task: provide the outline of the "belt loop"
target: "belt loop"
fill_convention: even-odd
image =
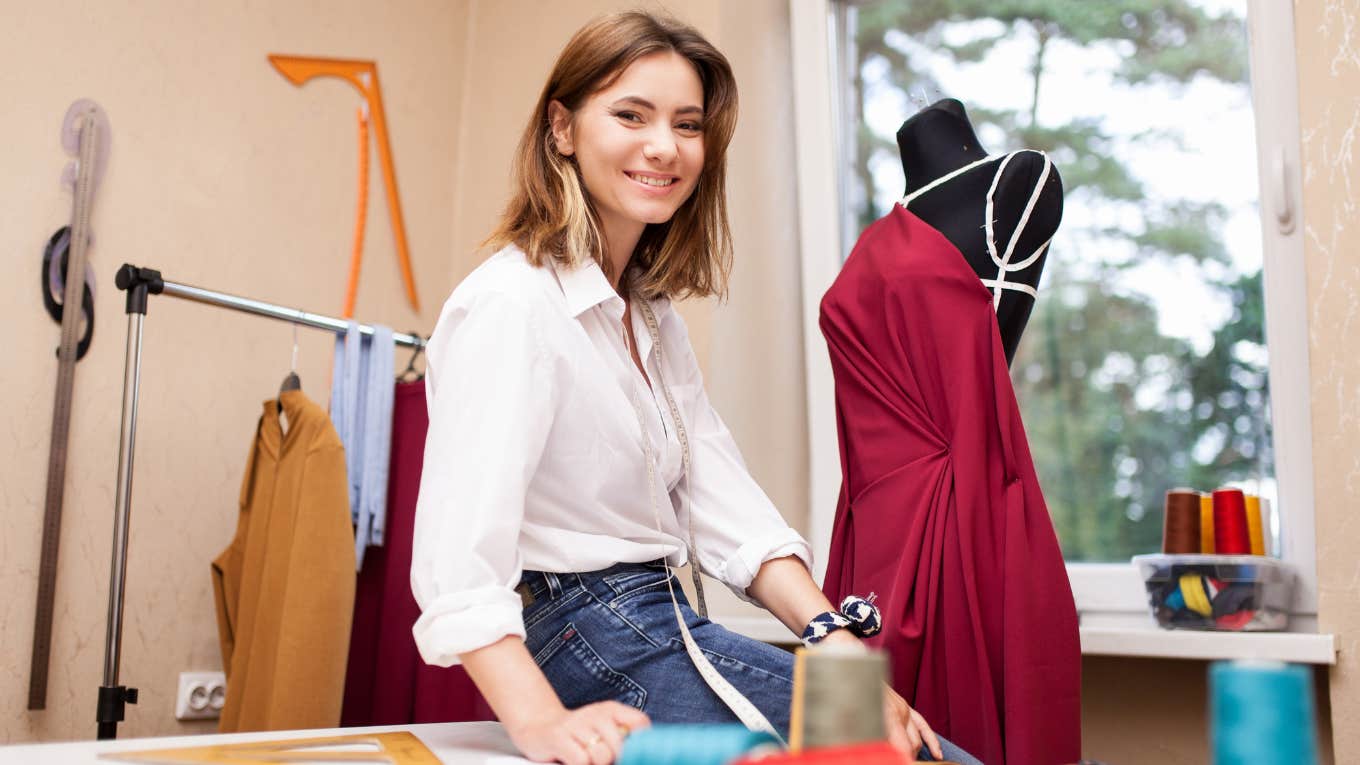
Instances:
[[[544,572],[543,577],[548,589],[550,599],[555,599],[561,595],[562,587],[558,575],[551,572]]]

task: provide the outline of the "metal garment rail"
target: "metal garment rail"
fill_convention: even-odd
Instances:
[[[143,327],[149,294],[161,294],[335,332],[345,332],[349,321],[163,280],[160,271],[124,264],[115,275],[118,288],[127,292],[128,329],[117,482],[115,501],[104,675],[98,696],[97,719],[99,740],[117,738],[117,724],[124,719],[125,704],[137,702],[137,689],[118,685],[124,591],[140,374]],[[417,335],[393,333],[396,345],[420,349],[425,346],[425,339]],[[362,335],[373,335],[372,326],[360,325]]]

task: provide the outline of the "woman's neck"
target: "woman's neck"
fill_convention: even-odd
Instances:
[[[905,192],[909,193],[957,168],[986,157],[987,153],[980,145],[961,103],[952,99],[946,99],[922,110],[904,122],[896,135],[906,182]]]
[[[633,221],[612,219],[602,216],[601,223],[602,242],[604,250],[602,257],[602,266],[607,264],[608,277],[613,288],[618,293],[622,277],[634,253],[644,231],[645,224]]]

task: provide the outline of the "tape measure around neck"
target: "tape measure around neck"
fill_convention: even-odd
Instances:
[[[99,108],[91,104],[83,121],[79,142],[79,159],[75,189],[70,249],[66,273],[58,362],[47,476],[30,676],[28,710],[45,710],[57,569],[73,388],[82,313],[80,308],[84,287],[97,160]]]
[[[776,737],[782,745],[784,741],[766,717],[739,691],[717,672],[694,640],[685,622],[676,596],[669,562],[663,558],[666,568],[668,589],[671,597],[673,609],[687,653],[706,683],[748,729],[766,732]],[[652,346],[656,355],[656,378],[670,409],[682,450],[682,480],[688,484],[691,470],[690,450],[686,430],[678,408],[665,380],[662,370],[663,359],[657,320],[646,299],[633,301],[640,306],[652,340]],[[648,491],[658,532],[663,533],[658,498],[655,460],[636,386],[634,385],[631,398],[640,429],[648,475]],[[690,561],[700,607],[700,615],[706,618],[701,585],[699,581],[699,565],[694,541],[692,513],[687,513],[689,537],[688,541]],[[687,485],[686,500],[692,487]]]

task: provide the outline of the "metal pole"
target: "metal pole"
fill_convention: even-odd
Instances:
[[[159,274],[142,272],[125,265],[117,275],[116,284],[127,291],[128,332],[125,359],[125,373],[121,420],[118,470],[115,500],[103,685],[99,688],[96,715],[98,739],[116,739],[117,724],[124,719],[125,703],[137,703],[137,690],[118,685],[131,497],[135,450],[136,423],[139,394],[142,337],[148,293],[159,292]]]
[[[115,501],[107,638],[110,649],[106,653],[104,672],[104,684],[110,686],[117,685],[121,652],[121,625],[125,585],[128,538],[140,379],[141,345],[145,316],[133,313],[129,318],[117,485]]]
[[[163,294],[201,303],[222,307],[311,327],[344,333],[349,325],[346,320],[272,304],[250,298],[241,297],[164,280]],[[394,333],[392,338],[396,344],[408,347],[423,347],[426,341],[418,335]],[[367,325],[360,325],[359,330],[362,335],[372,336],[374,329]]]

